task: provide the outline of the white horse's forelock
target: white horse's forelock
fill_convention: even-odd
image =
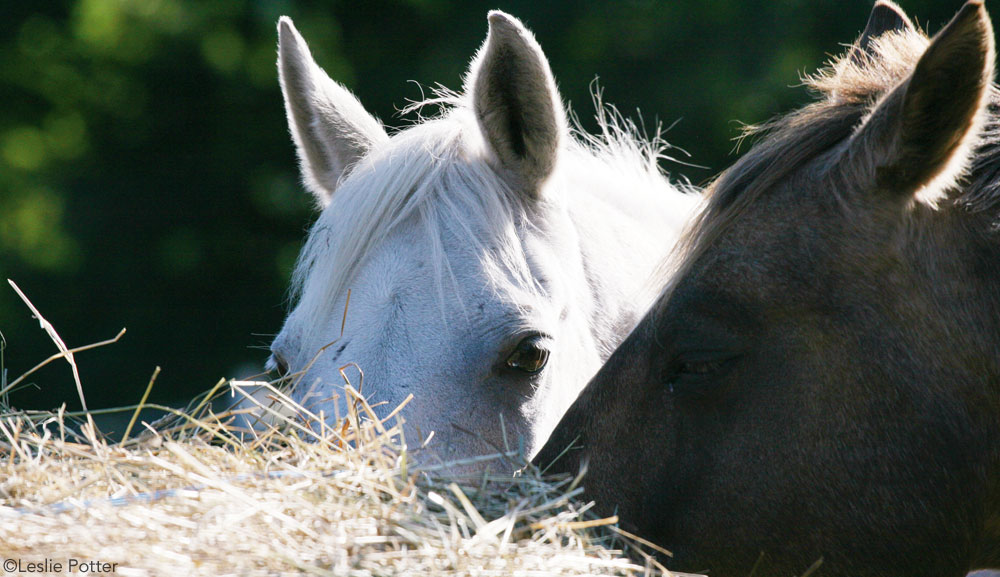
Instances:
[[[301,318],[309,318],[308,330],[320,332],[339,311],[334,309],[368,252],[381,243],[397,225],[416,215],[430,240],[431,254],[426,255],[435,268],[440,298],[444,299],[445,279],[452,277],[441,237],[444,222],[458,226],[466,241],[482,253],[490,279],[509,285],[512,280],[522,288],[536,286],[512,222],[526,222],[528,210],[520,196],[488,165],[483,142],[470,105],[461,97],[441,92],[436,97],[407,107],[409,112],[431,104],[444,108],[442,113],[398,132],[386,143],[372,150],[344,175],[330,203],[312,227],[294,270],[290,298]],[[574,191],[547,190],[559,186],[558,173],[599,171],[618,182],[626,197],[629,191],[667,190],[658,163],[666,146],[658,133],[652,138],[642,137],[634,124],[600,102],[600,92],[594,94],[599,134],[587,134],[573,118],[572,138],[567,138],[553,178],[548,183],[546,193],[572,195]],[[488,230],[486,242],[479,235]]]

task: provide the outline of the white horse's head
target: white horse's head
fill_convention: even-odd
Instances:
[[[311,411],[344,415],[341,368],[357,389],[363,369],[363,393],[388,413],[412,393],[415,397],[404,412],[410,444],[435,432],[431,445],[446,459],[485,453],[525,440],[530,450],[538,449],[569,404],[643,312],[651,297],[640,290],[656,263],[672,245],[695,200],[671,187],[656,168],[660,148],[635,139],[627,128],[599,108],[603,137],[572,137],[549,65],[535,39],[514,17],[492,11],[488,38],[470,66],[464,94],[440,99],[448,111],[390,136],[353,96],[317,67],[304,41],[286,17],[279,22],[279,69],[288,117],[306,186],[313,192],[322,211],[300,255],[293,283],[294,308],[272,346],[272,364],[287,372],[304,372],[295,394]]]

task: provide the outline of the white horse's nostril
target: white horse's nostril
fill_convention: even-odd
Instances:
[[[272,354],[266,362],[265,367],[268,371],[277,371],[280,377],[284,377],[288,375],[289,371],[289,365],[280,354],[276,352],[272,352]]]

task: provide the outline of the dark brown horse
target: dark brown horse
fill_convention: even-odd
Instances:
[[[537,464],[573,473],[587,463],[586,495],[607,513],[617,511],[623,526],[675,552],[668,566],[679,571],[711,571],[711,575],[797,575],[822,558],[819,575],[961,576],[971,569],[1000,566],[1000,92],[993,85],[993,30],[980,0],[967,2],[950,24],[928,41],[892,3],[877,3],[867,29],[847,54],[808,81],[821,95],[819,101],[770,124],[758,143],[711,186],[709,203],[671,280],[657,304],[581,394],[536,459]]]

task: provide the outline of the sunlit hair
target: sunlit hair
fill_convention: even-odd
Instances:
[[[679,270],[695,261],[747,207],[805,165],[850,139],[878,105],[880,101],[910,75],[929,44],[928,36],[920,30],[908,30],[889,32],[873,40],[869,51],[857,51],[853,46],[816,73],[803,79],[804,85],[819,96],[818,100],[800,109],[760,125],[748,126],[740,138],[756,140],[750,150],[706,189],[704,208],[694,220],[656,276],[662,280],[679,278]],[[1000,125],[994,113],[1000,103],[1000,93],[991,86],[989,98],[991,115],[979,140],[970,139],[978,147],[975,155],[954,154],[961,161],[937,178],[917,197],[932,205],[943,200],[961,204],[972,210],[994,209],[1000,198],[1000,179],[996,178],[1000,153]],[[829,193],[835,196],[850,193],[850,177],[830,175]],[[967,177],[969,186],[958,196],[947,196]],[[971,163],[961,163],[972,155]]]

